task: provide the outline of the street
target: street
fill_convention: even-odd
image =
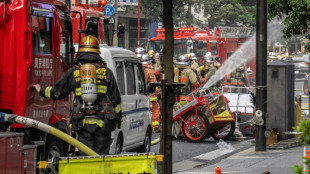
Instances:
[[[224,158],[223,155],[219,154],[217,150],[220,148],[217,145],[215,140],[212,137],[207,139],[201,143],[196,143],[188,142],[184,139],[173,139],[172,150],[173,148],[173,167],[175,172],[188,169],[191,167],[212,163],[212,160]],[[305,117],[308,117],[308,110],[305,110],[308,105],[308,97],[304,95],[302,89],[304,81],[304,78],[295,78],[295,95],[302,95],[302,107],[303,105]],[[251,136],[243,142],[235,141],[228,141],[225,143],[231,144],[235,149],[233,150],[237,151],[240,147],[241,148],[245,146],[250,147]],[[160,142],[158,144],[151,146],[151,152],[155,152],[155,153],[159,154],[159,150]],[[199,156],[203,156],[203,153],[210,156],[214,154],[211,152],[218,153],[215,157],[207,157],[199,158]],[[160,136],[158,133],[152,133],[152,141]],[[175,169],[179,167],[181,169]]]

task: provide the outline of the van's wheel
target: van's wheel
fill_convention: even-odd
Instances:
[[[235,121],[232,122],[223,128],[217,131],[211,133],[213,134],[211,135],[217,142],[220,139],[228,141],[226,140],[230,140],[230,139],[234,133],[235,129]]]
[[[53,136],[49,136],[49,138],[47,141],[46,155],[46,159],[48,163],[48,165],[46,169],[46,174],[58,174],[58,161],[60,156],[64,156],[64,147],[63,142],[59,139]]]
[[[196,142],[198,143],[204,141],[209,134],[210,129],[210,125],[208,119],[204,114],[199,111],[197,111],[197,117],[195,111],[190,111],[184,115],[183,118],[185,122],[185,123],[182,124],[182,130],[186,139],[191,142]]]
[[[137,148],[137,152],[143,153],[147,153],[150,152],[151,141],[151,137],[152,133],[150,128],[148,128],[145,136],[144,143],[143,145]]]
[[[115,154],[120,154],[122,151],[122,140],[121,135],[118,135],[115,147]]]

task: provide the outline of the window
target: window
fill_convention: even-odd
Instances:
[[[198,42],[200,41],[195,41],[194,44],[194,48],[197,48],[195,49],[194,49],[194,53],[195,53],[197,57],[202,57],[207,53],[208,49],[207,48],[208,46],[206,41],[203,41],[203,45],[202,43],[203,47],[199,49],[198,48]]]
[[[211,54],[213,55],[217,55],[218,54],[217,49],[217,42],[216,41],[214,42],[210,42]]]
[[[32,15],[32,23],[33,43],[33,51],[39,53],[52,53],[52,18],[50,17],[34,15]]]
[[[95,37],[98,38],[98,23],[97,19],[87,19],[85,23],[85,36],[86,36],[90,35]]]
[[[145,94],[146,87],[144,77],[145,79],[144,75],[143,70],[141,65],[137,65],[136,67],[137,71],[138,83],[138,90],[139,94]]]
[[[121,95],[125,95],[125,86],[124,75],[124,71],[122,62],[118,61],[117,63],[116,61],[116,70],[117,80],[118,86],[120,90]]]
[[[69,52],[70,54],[70,46],[69,48],[71,41],[71,33],[69,31],[69,26],[67,22],[61,19],[60,22],[60,56],[65,63],[69,65],[71,62],[71,58]]]
[[[134,64],[129,62],[125,62],[125,71],[126,75],[127,89],[127,95],[137,94],[136,93],[135,76],[134,69]]]

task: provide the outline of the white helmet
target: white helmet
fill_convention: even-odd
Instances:
[[[135,49],[135,54],[145,54],[146,52],[144,48],[143,47],[139,47]]]
[[[143,54],[142,57],[141,61],[142,59],[142,64],[148,64],[152,63],[152,59],[150,58],[148,54]]]
[[[189,65],[189,60],[187,56],[185,55],[181,55],[177,60],[177,64],[180,65]]]
[[[191,57],[191,60],[198,60],[198,59],[195,54],[196,53],[190,53]]]
[[[210,63],[214,62],[213,58],[211,54],[211,52],[207,52],[204,56],[205,57],[203,57],[205,61]]]

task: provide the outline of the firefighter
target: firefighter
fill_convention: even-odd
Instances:
[[[149,50],[147,54],[148,54],[148,55],[152,60],[152,64],[154,65],[155,64],[155,60],[154,55],[155,57],[155,51],[153,50]]]
[[[175,82],[178,82],[185,83],[185,87],[182,88],[181,93],[183,95],[188,95],[190,92],[199,87],[199,82],[198,82],[196,73],[190,68],[190,64],[187,56],[185,55],[181,55],[177,60],[175,72],[175,74],[179,74],[179,77],[175,78]]]
[[[187,58],[188,57],[190,64],[191,69],[195,72],[196,72],[196,70],[199,66],[197,62],[198,60],[195,54],[193,53],[186,54]]]
[[[136,54],[138,58],[142,59],[142,55],[146,54],[146,52],[144,48],[143,47],[139,47],[135,49],[135,54]]]
[[[152,65],[154,65],[154,72],[156,76],[157,81],[158,81],[162,80],[162,76],[163,70],[161,59],[162,59],[162,55],[159,53],[155,53],[154,57],[153,58],[155,62],[156,63]]]
[[[121,121],[121,98],[116,81],[111,70],[106,65],[101,57],[97,39],[92,36],[87,36],[82,39],[73,65],[65,74],[53,87],[49,86],[45,87],[38,84],[34,85],[37,92],[39,92],[41,97],[50,98],[54,100],[58,100],[63,99],[72,92],[75,94],[70,121],[71,130],[78,134],[78,140],[101,155],[105,155],[109,153],[111,138],[111,131],[115,130],[116,127],[120,127]],[[85,155],[81,151],[79,155]]]
[[[214,64],[214,61],[211,55],[212,54],[206,54],[204,57],[204,76],[203,81],[206,82],[207,82],[216,71],[217,69]]]
[[[220,64],[221,60],[219,57],[215,57],[214,60],[214,65],[218,70],[221,66],[221,62]]]
[[[227,81],[229,84],[230,85],[234,87],[243,87],[247,86],[247,71],[245,65],[241,65],[241,66],[235,69],[230,73],[227,76]],[[230,88],[230,92],[241,92],[244,90],[237,88]]]
[[[156,88],[155,93],[150,93],[150,99],[152,107],[151,106],[152,112],[152,126],[153,132],[158,132],[159,130],[159,126],[161,122],[160,113],[160,108],[157,97],[159,93],[159,90],[157,89]],[[144,67],[146,83],[149,88],[149,83],[153,82],[157,82],[152,63],[152,59],[146,54],[145,53],[142,57],[142,64]]]

